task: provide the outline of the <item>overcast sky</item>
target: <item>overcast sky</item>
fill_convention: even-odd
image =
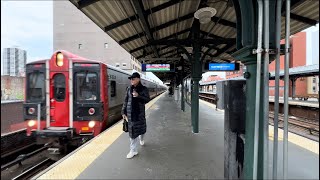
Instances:
[[[2,57],[3,48],[16,46],[27,51],[27,62],[33,61],[39,59],[51,57],[53,49],[53,18],[52,1],[5,1],[1,0],[1,63],[3,55]]]
[[[47,0],[39,1],[22,1],[24,0],[17,1],[1,0],[1,48],[17,46],[27,51],[27,62],[45,58],[50,58],[53,50],[53,18],[52,1]],[[212,74],[217,74],[220,76],[225,77],[225,73],[212,72],[203,74],[204,77],[207,77]],[[314,31],[319,30],[319,24],[315,27],[311,27],[308,31]],[[2,63],[2,55],[3,49],[1,49],[1,65]],[[315,51],[319,51],[318,48],[311,48]],[[308,44],[307,47],[311,47],[313,45]],[[307,58],[311,56],[308,54]]]

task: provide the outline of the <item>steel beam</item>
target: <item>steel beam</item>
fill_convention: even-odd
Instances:
[[[160,5],[147,10],[146,9],[146,14],[149,15],[152,13],[150,12],[154,13],[159,11],[176,4],[185,1],[183,0],[177,1],[171,0],[171,1],[164,3]],[[123,20],[117,22],[105,27],[105,32],[106,32],[121,26],[130,22],[138,19],[137,15],[133,15]]]
[[[78,3],[78,9],[82,9],[86,7],[99,1],[101,0],[80,0]]]
[[[318,24],[318,21],[305,17],[295,14],[291,13],[290,14],[291,19],[307,24],[314,26],[314,25]],[[286,16],[284,15],[283,15],[284,17]]]
[[[200,44],[202,46],[210,44],[214,44],[217,45],[222,44],[226,44],[235,43],[236,39],[200,39],[192,38],[194,39],[181,39],[163,40],[156,40],[149,42],[149,44],[156,45],[171,45],[173,46],[177,44],[188,46],[189,46],[194,43]]]
[[[204,35],[208,35],[209,38],[210,37],[214,39],[218,39],[229,40],[233,40],[236,38],[226,38],[222,37],[212,34],[208,33],[210,34],[207,33],[209,32],[204,31],[200,31],[200,33]]]
[[[153,61],[158,60],[169,60],[167,61],[174,60],[179,60],[182,58],[144,58],[141,60],[149,61],[149,60]]]
[[[235,28],[236,28],[236,23],[223,19],[220,19],[218,23],[219,24],[230,27]],[[211,21],[216,22],[219,18],[220,17],[213,16],[211,19]]]
[[[149,40],[154,40],[153,36],[150,30],[150,26],[148,21],[147,19],[147,15],[146,15],[144,10],[143,7],[142,0],[134,0],[136,1],[132,1],[135,8],[138,14],[140,20],[142,24],[146,34]],[[159,56],[159,55],[156,48],[153,46],[151,46],[151,47],[156,55],[158,58]]]
[[[311,25],[316,25],[318,22],[315,20],[305,17],[292,13],[290,13],[291,19],[304,23]],[[292,10],[300,5],[306,1],[304,0],[292,0],[290,4],[290,9]],[[284,18],[285,17],[286,11],[286,7],[284,4],[281,9],[281,14]]]
[[[150,31],[151,33],[152,34],[157,31],[165,28],[169,26],[177,23],[178,21],[178,19],[174,19],[176,20],[173,20],[158,26],[153,28],[152,27]],[[137,39],[140,37],[145,35],[144,31],[143,33],[142,31],[141,33],[134,35],[125,39],[119,41],[119,45],[121,45]],[[189,14],[180,18],[179,19],[180,22],[193,17],[193,14]],[[175,33],[174,35],[176,35]]]
[[[188,14],[179,18],[180,19],[175,19],[160,25],[156,27],[151,28],[150,31],[152,35],[155,32],[170,26],[182,21],[189,19],[194,17],[194,13],[189,13],[191,14]],[[119,42],[120,46],[121,45],[128,42],[132,41],[139,38],[140,36],[144,36],[144,32],[142,32],[140,33],[127,38],[120,41]]]
[[[176,36],[177,35],[179,35],[190,31],[192,29],[189,28],[184,30],[183,30],[179,32],[165,37],[158,40],[162,40],[169,39]],[[130,51],[130,53],[133,53],[140,50],[144,48],[145,44],[144,46],[141,46],[137,48]],[[147,47],[151,45],[149,44],[146,45]],[[168,45],[167,47],[169,47]],[[151,52],[150,54],[152,54]]]

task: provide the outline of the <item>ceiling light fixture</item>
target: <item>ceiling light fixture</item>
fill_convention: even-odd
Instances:
[[[210,7],[204,7],[206,8],[202,8],[198,10],[194,13],[194,17],[198,19],[199,19],[199,20],[201,24],[205,24],[211,21],[211,17],[213,17],[217,12],[218,11],[214,8]]]

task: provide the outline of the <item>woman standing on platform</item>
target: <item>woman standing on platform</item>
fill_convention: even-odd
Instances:
[[[143,138],[146,131],[145,105],[150,99],[149,93],[147,88],[140,83],[140,77],[139,73],[135,72],[128,78],[131,80],[131,86],[127,88],[125,100],[123,104],[122,111],[121,113],[124,119],[128,119],[128,128],[130,140],[130,151],[127,155],[128,160],[138,154],[137,146],[138,140],[138,135],[140,140],[140,145],[144,146],[144,140]]]

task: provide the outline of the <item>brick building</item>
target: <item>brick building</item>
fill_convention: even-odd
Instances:
[[[289,63],[289,68],[291,68],[301,66],[306,66],[307,64],[306,58],[307,56],[307,49],[306,32],[300,32],[290,37],[290,43],[291,47]],[[308,87],[308,81],[313,81],[315,81],[313,76],[310,78],[298,78],[295,83],[296,83],[295,95],[302,96],[308,94],[310,94],[311,90],[309,90],[311,86],[310,87],[310,82]],[[241,65],[239,71],[230,72],[226,72],[226,79],[234,78],[243,76],[243,72],[245,72],[245,66]],[[270,96],[274,96],[275,90],[275,81],[270,79],[269,84],[269,94]],[[279,93],[281,97],[282,96],[284,95],[284,81],[280,79],[280,84],[279,82],[280,89]],[[283,55],[281,56],[280,57],[280,70],[284,70],[284,64],[285,56]],[[269,66],[269,72],[275,71],[275,61],[272,61]],[[289,87],[289,96],[293,95],[292,94],[292,85],[290,80]],[[281,40],[280,44],[284,44],[286,42],[283,40]]]
[[[306,60],[306,32],[300,32],[290,37],[290,42],[291,48],[290,52],[289,67],[290,68],[301,66],[305,66],[307,65]],[[295,92],[296,95],[306,95],[307,93],[307,78],[298,78],[295,83],[296,83],[296,87]],[[269,84],[269,94],[270,96],[274,96],[275,90],[275,81],[270,79]],[[279,86],[280,86],[279,95],[282,96],[284,95],[284,81],[280,79]],[[281,57],[280,55],[280,69],[282,70],[284,69],[284,65],[285,57],[283,54]],[[275,61],[273,61],[269,66],[269,70],[270,72],[275,71]],[[292,94],[292,85],[290,80],[289,87],[289,96],[293,95]],[[283,40],[281,40],[280,44],[284,44],[286,42]]]

